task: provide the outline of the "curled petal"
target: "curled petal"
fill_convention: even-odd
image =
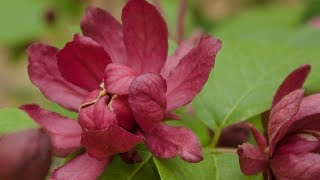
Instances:
[[[60,51],[56,48],[45,44],[35,43],[30,46],[27,51],[29,58],[28,73],[31,80],[34,85],[38,87],[45,97],[72,111],[78,111],[79,108],[83,99],[88,92],[88,91],[72,84],[67,81],[62,77],[57,65],[56,54]]]
[[[237,148],[239,144],[240,145],[248,141],[249,134],[250,130],[248,123],[245,121],[241,122],[236,124],[234,124],[223,129],[223,130],[220,137],[218,142],[218,146],[223,147],[232,147]]]
[[[81,23],[81,28],[84,35],[89,37],[100,44],[104,49],[110,56],[113,62],[117,62],[119,63],[126,64],[127,59],[126,54],[126,49],[123,40],[123,34],[121,24],[113,17],[105,11],[99,8],[90,6],[86,10],[86,15],[82,18]]]
[[[199,42],[200,41],[203,34],[204,33],[198,32],[191,37],[191,38],[180,43],[180,44],[173,54],[167,58],[166,62],[164,66],[161,71],[161,75],[166,79],[169,75],[172,70],[179,64],[180,60],[194,48]]]
[[[121,153],[127,152],[133,149],[139,143],[143,142],[143,138],[140,136],[132,134],[124,129],[120,127],[111,124],[108,128],[101,130],[92,130],[84,131],[82,135],[81,144],[85,147],[87,151],[90,156],[101,160],[105,158],[116,154]]]
[[[310,180],[314,180],[319,178],[320,176],[320,157],[319,153],[302,153],[298,154],[290,154],[280,155],[273,158],[271,162],[271,166],[273,173],[277,180],[278,179],[289,179]]]
[[[264,137],[253,124],[250,124],[250,128],[253,135],[260,149],[263,151],[267,148],[267,142],[265,138]]]
[[[100,161],[90,157],[87,153],[86,153],[79,155],[61,167],[55,170],[54,171],[50,178],[52,180],[95,180],[101,175],[105,168],[105,166],[111,162],[111,157],[105,159]]]
[[[282,126],[286,126],[286,123],[289,122],[298,111],[302,100],[304,95],[304,90],[300,89],[299,89],[292,92],[287,95],[280,101],[275,106],[271,111],[268,129],[268,136],[270,140],[269,146],[270,150],[271,155],[272,154],[275,147],[278,142],[279,142],[286,130],[285,128],[282,128]]]
[[[168,104],[167,111],[170,111],[187,104],[191,102],[194,97],[201,91],[204,85],[208,79],[210,73],[214,65],[215,59],[216,56],[221,47],[221,41],[210,36],[202,36],[198,44],[187,54],[182,58],[177,66],[171,72],[167,79],[168,88],[167,95]]]
[[[75,35],[73,41],[67,43],[65,47],[57,54],[58,66],[61,73],[64,78],[68,81],[80,87],[89,91],[92,91],[99,88],[100,85],[103,81],[103,77],[104,71],[106,67],[111,61],[110,57],[102,47],[90,38],[79,36],[81,35]]]
[[[295,135],[291,135],[282,140],[279,144],[275,153],[277,154],[275,155],[283,155],[292,153],[293,154],[303,153],[316,152],[320,151],[320,140],[313,136],[308,134],[299,134]]]
[[[45,179],[50,167],[52,159],[52,148],[51,143],[49,137],[45,133],[40,130],[26,130],[19,132],[5,135],[0,138],[0,179],[6,180],[23,179],[27,179],[40,180]]]
[[[143,131],[148,132],[154,128],[161,122],[164,117],[166,106],[166,99],[165,95],[166,89],[166,81],[159,75],[152,73],[147,73],[137,77],[130,86],[129,91],[129,103],[136,121],[142,129]]]
[[[131,131],[134,130],[136,124],[128,101],[128,96],[116,96],[115,98],[114,96],[111,102],[111,108],[116,115],[117,120],[120,126],[127,130]]]
[[[136,73],[130,68],[127,66],[119,64],[109,64],[105,70],[104,79],[104,85],[108,92],[115,94],[128,94],[130,84],[134,79],[136,77]]]
[[[140,73],[152,72],[159,73],[164,64],[167,57],[168,45],[168,32],[166,24],[164,20],[154,6],[150,4],[144,0],[130,0],[124,8],[122,14],[123,29],[124,37],[124,41],[127,49],[128,57],[128,64],[135,72]]]
[[[54,155],[60,157],[64,157],[68,155],[79,148],[80,148],[81,144],[80,143],[82,130],[77,121],[64,117],[56,113],[45,110],[36,105],[24,105],[19,108],[28,113],[31,118],[41,126],[50,137],[53,145],[54,151]]]
[[[267,168],[267,155],[263,153],[260,149],[248,143],[244,143],[244,144],[239,146],[237,152],[239,159],[241,171],[246,175],[254,175],[259,173],[260,172],[261,172]]]
[[[117,125],[116,115],[109,108],[107,104],[109,99],[108,96],[103,96],[96,101],[96,103],[86,106],[82,107],[79,112],[79,123],[84,129],[95,130],[104,129],[108,127],[108,126],[112,124]]]
[[[201,148],[199,141],[192,131],[183,127],[173,127],[163,124],[157,127],[150,133],[145,134],[147,148],[151,151],[154,156],[161,158],[170,158],[174,157],[178,155],[184,160],[193,163],[198,162],[203,160],[203,156]]]
[[[278,89],[273,99],[273,107],[285,96],[295,90],[300,89],[301,89],[306,79],[310,72],[311,68],[312,67],[308,64],[301,66],[290,73],[283,82]]]

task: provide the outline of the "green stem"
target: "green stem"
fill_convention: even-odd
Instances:
[[[207,150],[211,153],[236,153],[237,150],[232,148],[215,148],[213,149],[212,149]]]
[[[131,180],[138,171],[149,161],[152,156],[151,152],[144,160],[145,161],[143,161],[139,164],[138,165],[136,168],[127,179],[130,180]]]
[[[216,131],[214,134],[214,136],[212,140],[212,141],[208,147],[211,148],[215,148],[218,143],[219,139],[220,139],[221,131]]]

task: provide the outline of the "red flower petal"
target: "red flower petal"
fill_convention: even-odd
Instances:
[[[136,124],[128,101],[128,96],[116,96],[115,98],[114,96],[111,102],[111,108],[114,112],[116,114],[117,120],[120,126],[129,131],[134,130],[135,124]]]
[[[128,66],[132,68],[135,72],[140,73],[151,72],[160,73],[161,69],[163,66],[167,57],[168,45],[168,32],[167,27],[165,22],[159,13],[154,6],[148,3],[144,0],[130,0],[124,8],[122,14],[123,29],[124,37],[124,41],[127,48],[128,57]]]
[[[282,140],[277,147],[276,151],[275,152],[276,155],[283,155],[292,153],[294,154],[303,153],[316,152],[320,151],[320,141],[315,137],[311,135],[307,134],[298,134],[296,135],[292,135]]]
[[[164,66],[161,71],[161,75],[166,79],[169,75],[172,70],[177,66],[182,58],[192,50],[195,46],[199,44],[199,40],[200,41],[203,34],[198,32],[199,33],[196,33],[189,39],[182,42],[181,43],[172,55],[168,57]]]
[[[114,125],[110,125],[108,128],[101,130],[91,130],[85,131],[83,132],[81,142],[88,152],[88,154],[92,157],[99,159],[103,159],[107,157],[111,156],[115,154],[127,152],[131,150],[138,144],[142,142],[143,142],[143,138],[140,136],[132,134],[124,129],[120,127]]]
[[[77,111],[80,106],[83,99],[88,92],[87,91],[72,84],[63,79],[60,73],[57,65],[56,56],[58,49],[54,47],[43,44],[37,43],[33,44],[28,48],[29,62],[28,70],[29,76],[33,84],[39,88],[44,95],[47,98],[70,110]]]
[[[102,47],[90,38],[79,36],[81,35],[75,35],[73,41],[67,43],[65,47],[57,54],[58,66],[61,73],[64,78],[70,82],[76,85],[89,91],[92,91],[98,88],[103,81],[103,77],[104,71],[106,67],[111,61],[110,57]]]
[[[50,167],[52,160],[52,149],[50,140],[48,136],[44,133],[39,130],[33,130],[26,130],[11,134],[1,136],[0,141],[0,179],[5,180],[28,179],[36,180],[40,180],[45,179]]]
[[[84,35],[89,37],[100,44],[110,56],[113,62],[117,62],[119,63],[126,64],[127,59],[126,55],[126,49],[123,40],[123,34],[121,24],[113,17],[108,13],[101,9],[96,7],[88,7],[86,10],[86,15],[82,18],[81,23],[81,28]]]
[[[271,167],[274,175],[275,175],[276,179],[287,179],[308,180],[312,180],[319,179],[320,175],[320,154],[318,153],[312,153],[304,154],[306,153],[301,153],[299,154],[292,154],[280,155],[272,159],[271,163]]]
[[[283,82],[278,89],[273,99],[273,107],[285,96],[291,92],[298,89],[301,89],[306,79],[310,72],[311,66],[308,64],[301,66],[290,73]]]
[[[200,92],[208,78],[211,71],[214,65],[215,58],[217,54],[221,47],[221,41],[212,37],[208,36],[203,36],[197,46],[192,49],[188,54],[183,57],[179,63],[171,73],[167,79],[168,87],[167,96],[168,102],[168,106],[167,111],[170,111],[187,104],[191,102],[194,97]]]
[[[121,159],[128,164],[133,164],[141,162],[143,160],[142,158],[136,150],[131,150],[131,151],[123,153],[120,154]]]
[[[127,66],[119,64],[109,64],[105,70],[104,77],[104,85],[108,92],[115,94],[128,94],[130,84],[134,79],[136,77],[136,73],[130,68]]]
[[[178,155],[184,160],[193,163],[198,162],[203,160],[202,150],[199,141],[192,131],[183,127],[173,127],[163,124],[157,127],[150,133],[146,133],[145,136],[146,140],[146,144],[149,149],[156,157],[163,158],[170,158],[174,157]]]
[[[107,158],[101,161],[95,160],[97,159],[92,158],[86,153],[79,155],[61,167],[55,170],[49,179],[54,180],[76,180],[74,179],[81,180],[95,180],[101,175],[105,168],[105,166],[111,162],[111,158]]]
[[[79,123],[84,129],[95,130],[99,130],[107,128],[110,124],[116,125],[118,124],[116,119],[116,115],[109,108],[107,104],[108,100],[108,96],[103,96],[96,101],[96,103],[86,106],[81,108],[79,112]]]
[[[251,124],[250,123],[250,128],[253,135],[260,149],[263,151],[267,148],[267,142],[265,138],[258,130],[258,129]]]
[[[245,175],[254,175],[260,172],[261,172],[267,168],[267,155],[262,152],[259,148],[252,145],[248,143],[244,143],[244,144],[238,147],[237,153],[239,157],[239,161],[241,170]]]
[[[146,73],[135,78],[131,85],[129,89],[129,103],[136,121],[142,129],[143,131],[148,132],[154,128],[161,122],[164,117],[166,106],[166,99],[165,95],[166,89],[166,81],[159,75],[152,73]]]
[[[64,157],[68,155],[79,148],[81,147],[80,142],[82,130],[77,121],[64,117],[56,113],[45,110],[36,105],[24,105],[19,108],[28,113],[30,117],[36,121],[47,133],[50,137],[54,148],[54,154],[59,157]]]
[[[300,89],[299,89],[292,92],[287,95],[278,103],[275,106],[271,111],[268,129],[268,136],[270,141],[269,146],[270,153],[272,154],[274,149],[276,145],[280,140],[283,136],[281,135],[286,129],[281,128],[282,126],[286,124],[286,122],[290,121],[294,115],[298,112],[299,108],[300,105],[304,95],[304,90]]]

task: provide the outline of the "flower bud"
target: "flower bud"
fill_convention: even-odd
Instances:
[[[15,133],[5,135],[0,138],[0,179],[9,180],[18,180],[22,179],[26,180],[30,179],[35,180],[41,180],[45,179],[51,163],[52,152],[51,143],[49,137],[43,132],[40,130],[33,129],[29,130],[26,130]]]

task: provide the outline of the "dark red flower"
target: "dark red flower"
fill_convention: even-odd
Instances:
[[[0,179],[6,180],[25,179],[42,180],[46,177],[50,167],[52,158],[52,148],[51,144],[50,139],[45,133],[40,130],[33,129],[31,130],[26,130],[10,134],[5,135],[0,138]]]
[[[55,172],[54,177],[66,176],[71,178],[77,176],[72,170],[78,168],[82,172],[81,176],[96,178],[101,172],[106,164],[110,162],[112,155],[120,153],[126,162],[135,162],[139,159],[133,149],[138,143],[145,141],[151,152],[159,158],[168,158],[179,155],[185,160],[191,162],[197,162],[202,160],[202,153],[199,141],[191,131],[183,127],[173,127],[166,125],[161,121],[173,118],[178,118],[172,111],[191,102],[194,97],[201,91],[214,65],[215,57],[221,47],[221,41],[212,37],[201,34],[182,43],[173,55],[167,57],[168,47],[168,36],[167,27],[165,22],[155,7],[143,0],[130,0],[122,11],[122,25],[109,14],[101,9],[89,6],[81,22],[81,28],[84,36],[78,35],[61,50],[45,44],[34,44],[28,49],[29,57],[29,75],[31,80],[42,92],[47,98],[68,109],[79,113],[78,122],[42,109],[35,105],[28,105],[21,107],[46,130],[52,139],[56,155],[64,157],[80,147],[84,147],[86,152]],[[79,164],[85,162],[89,165]]]
[[[267,130],[268,142],[264,137],[255,127],[251,126],[252,132],[257,142],[258,147],[246,143],[238,147],[238,152],[241,170],[246,175],[252,175],[263,171],[268,174],[270,179],[291,179],[312,180],[320,177],[320,107],[320,94],[316,94],[304,97],[304,90],[301,89],[310,71],[310,65],[303,65],[291,73],[280,86],[274,97]]]

